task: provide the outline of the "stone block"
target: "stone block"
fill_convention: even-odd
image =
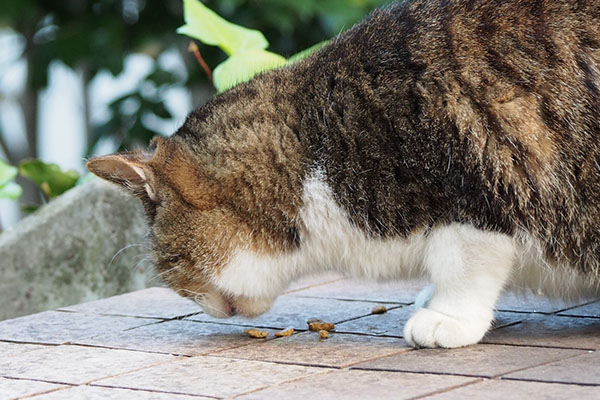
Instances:
[[[66,306],[143,288],[152,284],[157,285],[158,281],[151,281],[154,275],[144,257],[147,252],[144,239],[147,229],[141,206],[137,199],[115,186],[97,179],[92,180],[63,194],[0,235],[0,256],[2,271],[0,283],[0,320]]]

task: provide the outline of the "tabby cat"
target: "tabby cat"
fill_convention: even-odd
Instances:
[[[569,299],[600,295],[600,0],[411,0],[380,9],[303,61],[262,75],[223,94],[192,112],[171,138],[155,138],[149,150],[98,157],[88,162],[89,169],[100,177],[124,186],[140,197],[148,217],[153,261],[165,281],[182,295],[200,300],[208,314],[221,317],[237,314],[250,317],[264,313],[294,278],[326,270],[376,280],[428,276],[432,283],[420,307],[405,326],[404,337],[413,346],[454,347],[477,343],[490,327],[495,302],[504,286],[528,287],[547,295]]]

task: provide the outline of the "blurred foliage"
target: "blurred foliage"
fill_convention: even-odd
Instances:
[[[14,180],[18,173],[18,169],[8,164],[4,161],[0,159],[0,199],[4,198],[15,199],[19,197],[22,193],[22,189]]]
[[[75,171],[71,170],[67,171],[62,171],[58,165],[54,164],[45,163],[39,160],[25,160],[19,166],[19,172],[24,176],[36,183],[43,191],[47,199],[51,199],[56,197],[75,186],[80,178],[79,174]]]
[[[224,19],[197,0],[183,0],[184,6],[184,15],[186,24],[178,29],[177,32],[199,40],[205,44],[218,47],[230,57],[216,67],[212,76],[213,83],[218,92],[226,90],[242,82],[249,80],[257,73],[281,66],[286,64],[287,60],[281,55],[265,50],[270,44],[260,31],[243,27],[232,23]],[[191,50],[195,52],[198,61],[202,63],[202,59],[197,46],[192,46]],[[202,68],[209,68],[205,64]]]
[[[35,93],[47,86],[48,68],[52,62],[57,60],[80,72],[85,86],[101,71],[108,71],[116,76],[123,71],[124,61],[129,54],[143,53],[156,60],[166,51],[176,49],[185,61],[187,73],[178,75],[162,68],[160,62],[155,62],[153,71],[141,80],[136,89],[114,100],[110,106],[110,116],[106,121],[89,127],[88,139],[89,151],[102,139],[111,139],[122,149],[145,145],[155,133],[147,122],[149,115],[164,119],[171,119],[171,113],[163,104],[165,90],[180,85],[198,93],[200,86],[209,84],[204,72],[187,52],[188,39],[176,33],[176,29],[183,24],[183,8],[181,0],[2,0],[0,11],[0,26],[7,26],[22,35],[24,42],[23,56],[27,61],[28,68],[27,89]],[[263,32],[271,44],[270,49],[274,52],[288,56],[335,35],[360,19],[373,8],[390,0],[210,0],[203,3],[231,22]],[[215,47],[200,46],[201,53],[208,65],[216,66],[227,57]]]

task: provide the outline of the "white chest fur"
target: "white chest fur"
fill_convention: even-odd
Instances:
[[[276,296],[282,292],[293,279],[308,274],[329,271],[335,271],[347,276],[362,277],[374,280],[384,280],[422,275],[422,263],[425,240],[423,233],[415,234],[406,239],[390,239],[384,240],[368,238],[363,231],[351,224],[346,214],[335,202],[332,191],[325,182],[322,173],[318,172],[305,181],[303,196],[303,206],[299,213],[301,245],[296,252],[272,256],[258,255],[248,251],[240,251],[215,280],[215,284],[228,293],[253,297]]]
[[[497,283],[501,288],[510,279],[511,286],[519,288],[532,288],[535,292],[556,297],[573,298],[598,294],[598,288],[586,286],[586,280],[567,268],[556,268],[543,259],[539,246],[525,234],[517,240],[508,236],[479,230],[467,225],[454,224],[435,228],[426,236],[420,231],[406,238],[384,239],[371,238],[351,223],[346,213],[337,205],[332,190],[326,183],[322,171],[317,171],[304,183],[303,206],[299,214],[300,222],[301,247],[293,252],[274,255],[260,255],[247,250],[240,250],[226,267],[214,279],[213,283],[223,291],[235,296],[260,297],[274,298],[283,292],[292,280],[308,274],[332,271],[348,276],[379,280],[400,279],[427,275],[439,284],[442,276],[455,277],[457,272],[450,267],[451,261],[444,258],[456,256],[457,252],[463,263],[476,263],[478,268],[487,269],[493,277],[496,270],[508,269],[509,273]]]

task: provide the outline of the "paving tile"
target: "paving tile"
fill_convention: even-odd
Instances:
[[[398,281],[390,283],[382,283],[345,279],[336,282],[321,286],[311,288],[294,293],[300,296],[305,296],[321,298],[327,298],[376,302],[409,304],[413,303],[417,295],[428,283],[421,280],[414,280]]]
[[[208,397],[181,395],[172,393],[154,392],[149,391],[102,387],[85,385],[73,387],[68,389],[55,391],[51,393],[32,397],[36,400],[72,400],[76,399],[97,400],[121,400],[125,399],[130,400],[204,400],[213,399]]]
[[[595,351],[591,351],[578,356],[566,359],[509,374],[505,377],[510,378],[551,382],[556,382],[595,385],[600,385],[600,374],[598,374],[598,367],[600,364],[600,352]],[[600,388],[597,388],[598,397],[600,397]]]
[[[575,305],[575,304],[566,302],[556,299],[550,299],[546,297],[534,295],[530,290],[523,292],[506,292],[502,293],[496,305],[496,310],[501,311],[533,312],[538,313],[553,313]]]
[[[414,312],[414,306],[405,306],[398,308],[389,310],[383,314],[370,315],[336,325],[336,332],[353,333],[380,336],[402,337],[403,333],[403,329],[406,322]]]
[[[129,317],[118,317],[54,311],[47,311],[36,314],[0,322],[0,340],[50,344],[61,344],[85,337],[113,331],[120,331],[155,322],[155,320]]]
[[[598,387],[544,383],[525,381],[503,380],[486,380],[424,398],[428,400],[441,400],[470,399],[503,400],[517,398],[531,400],[557,400],[562,399],[593,400],[597,400],[599,396]]]
[[[0,353],[3,358],[21,354],[30,351],[38,350],[42,349],[47,348],[47,346],[39,345],[28,344],[5,342],[0,342]]]
[[[337,281],[344,279],[341,275],[332,273],[323,273],[325,274],[311,275],[300,278],[290,284],[285,293],[290,293],[309,288],[316,286],[320,286]]]
[[[362,334],[380,336],[403,337],[403,330],[406,323],[410,317],[414,314],[415,310],[414,306],[404,306],[390,310],[386,313],[366,316],[339,324],[336,328],[338,332]],[[524,314],[518,313],[496,313],[501,316],[493,323],[498,327],[519,322],[523,318]]]
[[[501,375],[525,368],[532,367],[546,363],[586,353],[586,351],[570,349],[551,349],[516,346],[488,345],[475,345],[456,349],[426,349],[414,350],[355,365],[353,368],[359,369],[451,374],[486,377],[492,377]]]
[[[269,399],[304,400],[309,399],[330,400],[369,398],[367,399],[411,399],[415,397],[465,384],[474,380],[466,377],[405,373],[364,371],[354,370],[345,370],[312,376],[262,390],[238,398],[243,400],[258,399]]]
[[[226,325],[184,320],[173,320],[144,326],[126,331],[114,332],[76,341],[77,344],[81,344],[114,348],[176,354],[193,356],[207,354],[212,352],[255,343],[260,340],[247,337],[244,333],[244,327],[233,325]]]
[[[215,356],[242,359],[268,361],[330,367],[345,367],[379,357],[409,350],[406,344],[403,340],[395,338],[380,338],[369,336],[331,333],[328,340],[320,340],[317,332],[305,332],[286,337],[249,345],[216,353]]]
[[[12,379],[4,378],[0,377],[0,397],[4,400],[14,399],[52,391],[67,387],[68,386],[49,383],[30,380]]]
[[[600,349],[600,319],[533,314],[505,313],[497,313],[498,321],[516,320],[521,322],[517,324],[498,328],[486,335],[483,342],[488,343],[554,347],[588,349]]]
[[[374,304],[370,303],[355,301],[344,301],[327,299],[304,298],[293,295],[285,295],[279,297],[276,301],[272,309],[267,313],[254,319],[248,319],[241,317],[234,317],[226,319],[221,319],[212,317],[206,314],[201,314],[189,317],[188,320],[233,324],[257,327],[268,327],[276,329],[283,329],[291,327],[297,330],[307,330],[307,320],[313,318],[318,318],[325,321],[337,323],[364,315],[369,315]]]
[[[189,299],[183,298],[169,288],[154,287],[104,299],[61,308],[61,310],[110,315],[134,316],[148,318],[161,318],[168,319],[200,312],[202,311],[196,303]]]
[[[34,379],[67,384],[79,384],[145,367],[176,360],[178,358],[168,355],[109,349],[64,345],[35,351],[27,352],[21,355],[0,359],[0,376],[12,378]]]
[[[313,374],[326,372],[326,369],[252,361],[200,356],[190,358],[95,382],[95,385],[152,390],[186,394],[220,397],[228,397],[249,392]]]
[[[564,311],[559,313],[559,315],[570,316],[575,316],[596,318],[600,318],[600,301],[596,301],[589,304],[584,305],[570,309]]]

